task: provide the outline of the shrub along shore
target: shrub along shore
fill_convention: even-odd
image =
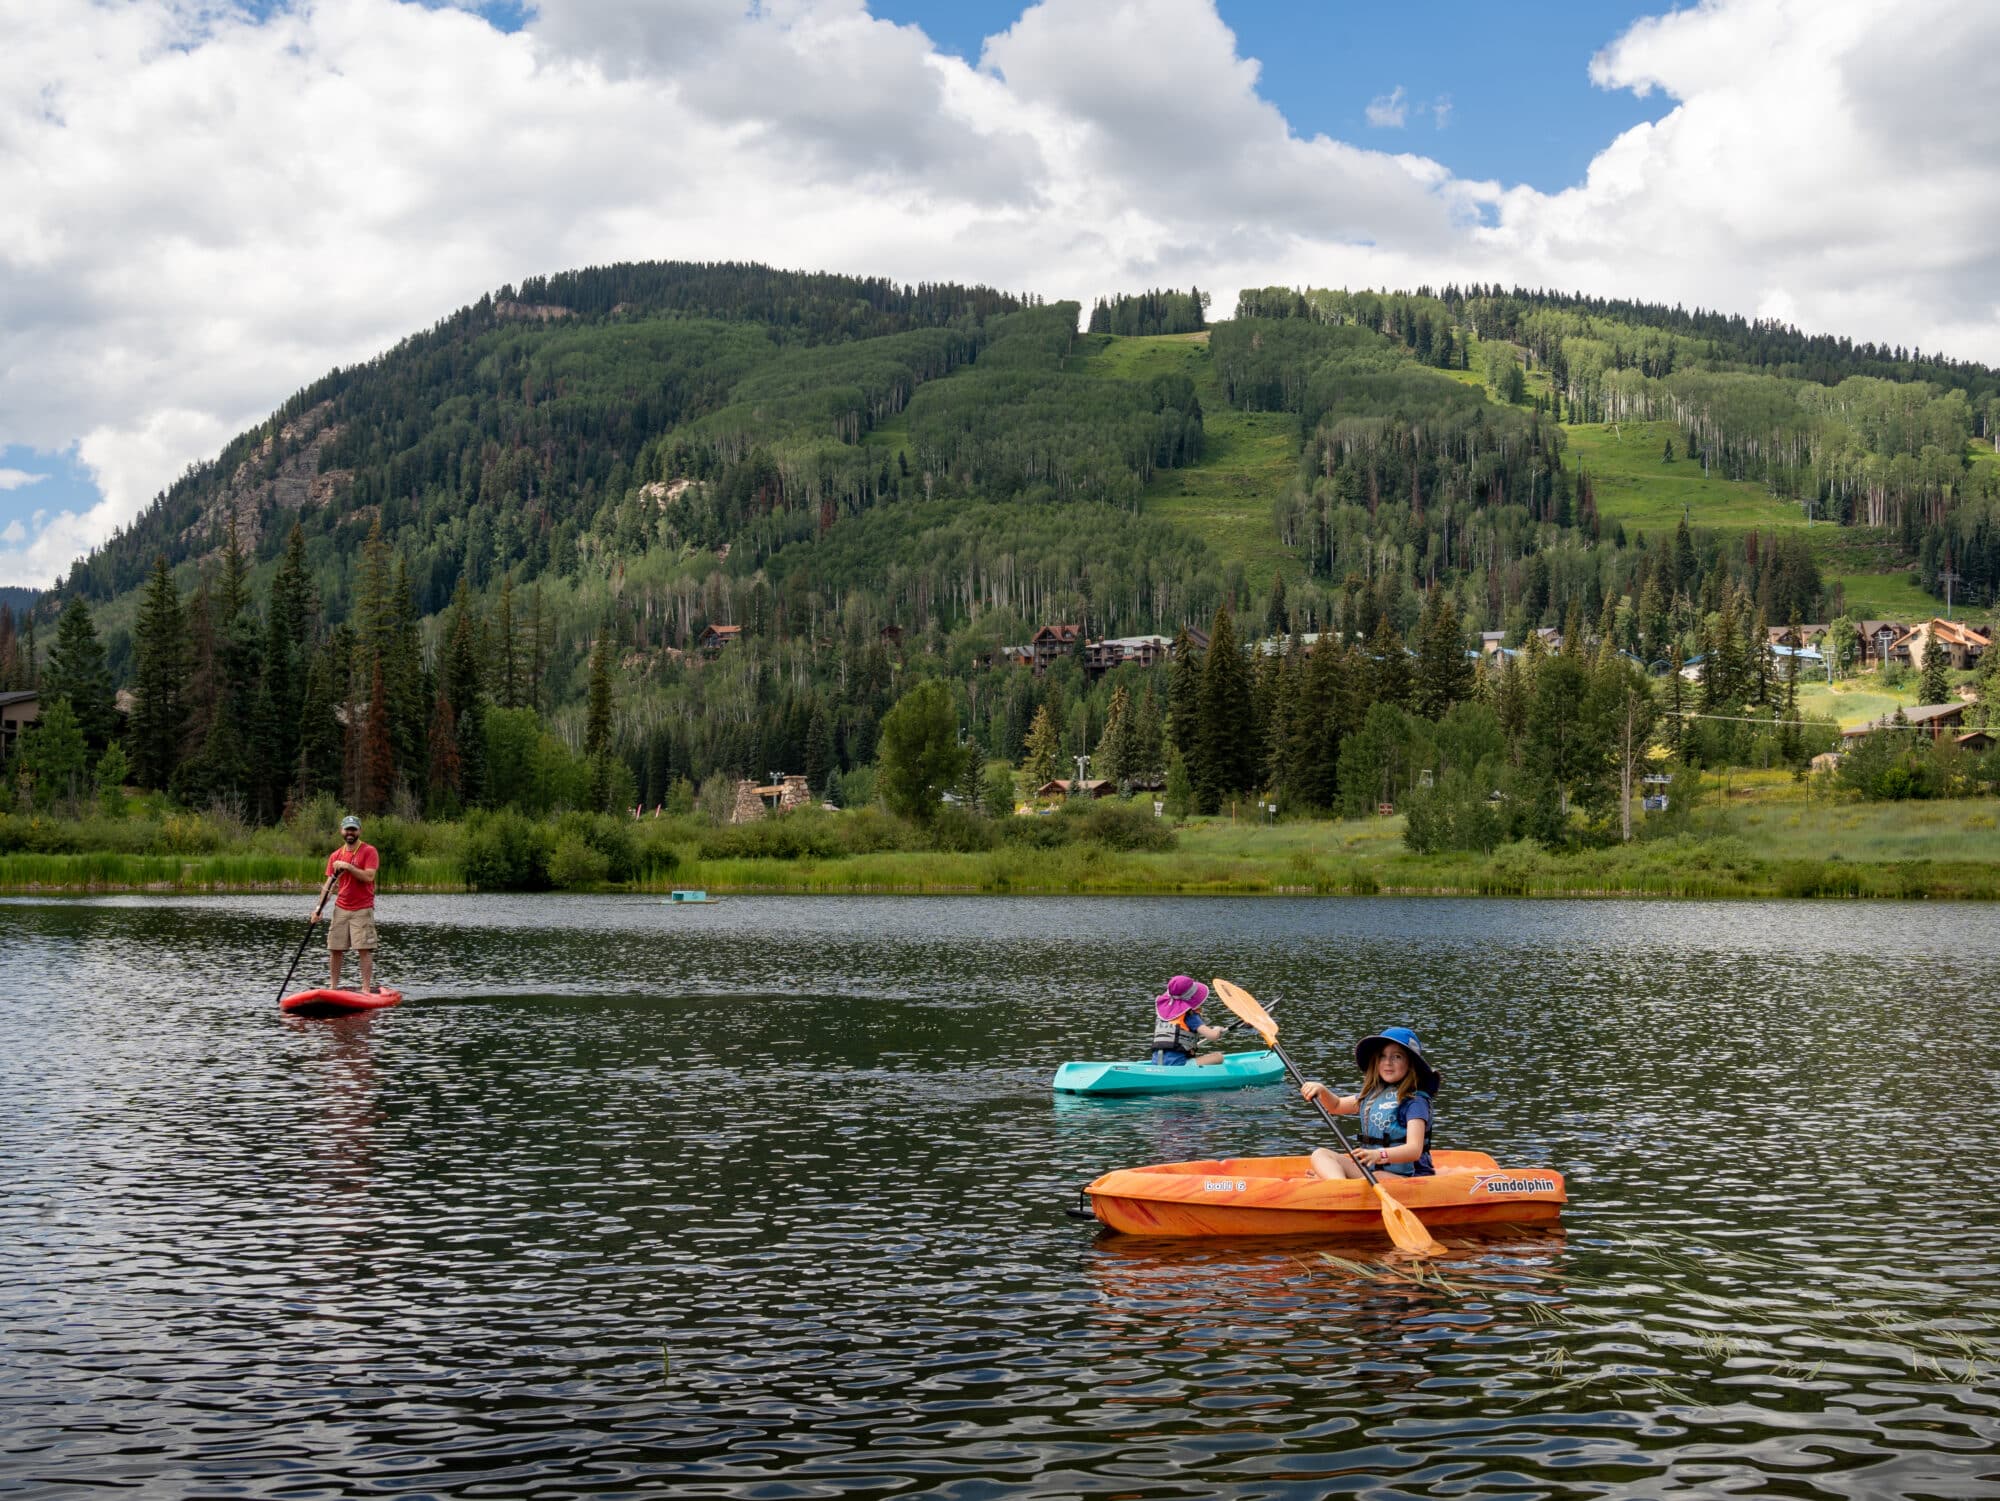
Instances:
[[[879,893],[1787,897],[2000,899],[2000,799],[1965,799],[1946,804],[1858,804],[1817,795],[1786,777],[1737,777],[1708,788],[1670,822],[1634,842],[1552,853],[1524,840],[1486,853],[1415,854],[1406,848],[1401,817],[1263,824],[1220,817],[1170,825],[1129,804],[1101,803],[1037,819],[948,819],[926,832],[878,810],[798,814],[741,827],[713,826],[695,817],[630,820],[573,814],[539,821],[506,812],[447,822],[378,818],[364,832],[384,855],[384,892],[532,890],[660,892],[682,885],[722,893]],[[0,893],[313,891],[333,841],[327,808],[285,825],[253,831],[206,814],[72,821],[0,817]]]

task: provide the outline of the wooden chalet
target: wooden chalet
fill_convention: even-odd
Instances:
[[[1037,674],[1044,672],[1050,663],[1073,650],[1083,638],[1083,626],[1072,623],[1060,623],[1042,626],[1028,645],[1033,668]]]
[[[1798,627],[1799,643],[1802,647],[1817,647],[1827,633],[1828,626],[1824,624],[1802,624]],[[1773,647],[1785,645],[1792,629],[1789,625],[1767,627],[1767,645]]]
[[[1935,618],[1911,627],[1890,649],[1919,671],[1923,668],[1932,650],[1944,651],[1953,669],[1964,670],[1976,666],[1992,642],[1987,635],[1958,622]]]
[[[1879,668],[1889,661],[1900,661],[1902,665],[1909,665],[1909,656],[1906,646],[1899,656],[1895,652],[1896,644],[1909,634],[1908,627],[1899,622],[1884,620],[1864,620],[1859,623],[1860,647],[1860,665],[1863,669]]]
[[[1171,658],[1171,639],[1158,635],[1123,637],[1087,642],[1085,649],[1085,668],[1091,675],[1097,676],[1123,665],[1150,667],[1163,664]]]
[[[743,628],[737,625],[719,625],[711,624],[704,629],[697,641],[698,648],[712,656],[739,639]]]

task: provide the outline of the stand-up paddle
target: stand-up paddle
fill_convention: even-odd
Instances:
[[[1431,1237],[1414,1212],[1390,1196],[1367,1165],[1361,1162],[1337,1121],[1322,1099],[1316,1098],[1313,1102],[1377,1197],[1387,1233],[1398,1248],[1415,1255],[1442,1255],[1444,1248]],[[1277,1026],[1265,1009],[1247,991],[1219,977],[1212,982],[1215,991],[1230,1010],[1260,1034],[1296,1084],[1305,1082],[1277,1039]]]
[[[337,876],[329,875],[322,887],[306,931],[302,937],[290,966],[277,994],[277,1001],[282,1002],[302,957],[304,948],[310,940],[319,920],[319,916],[328,892]]]

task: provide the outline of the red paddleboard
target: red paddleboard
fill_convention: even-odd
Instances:
[[[304,1017],[334,1017],[386,1009],[400,1003],[402,997],[400,991],[384,990],[374,993],[366,993],[343,990],[317,989],[285,996],[279,1003],[283,1012]]]

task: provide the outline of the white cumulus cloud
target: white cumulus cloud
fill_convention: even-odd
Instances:
[[[621,259],[744,259],[920,280],[974,280],[1059,297],[1197,281],[1225,312],[1240,285],[1497,279],[1786,314],[1804,325],[1995,359],[2000,346],[2000,123],[1979,73],[1990,18],[1974,0],[1718,0],[1639,23],[1578,67],[1604,88],[1665,93],[1673,111],[1604,145],[1584,180],[1560,194],[1456,178],[1435,160],[1294,131],[1209,0],[1041,0],[965,62],[851,0],[543,0],[512,35],[466,10],[405,0],[301,0],[266,17],[208,0],[72,0],[8,8],[0,94],[0,445],[77,452],[105,499],[0,537],[0,582],[48,582],[181,472],[330,367],[367,358],[485,291],[528,275]],[[1452,119],[1449,97],[1420,104],[1399,87],[1370,106],[1371,124]]]

